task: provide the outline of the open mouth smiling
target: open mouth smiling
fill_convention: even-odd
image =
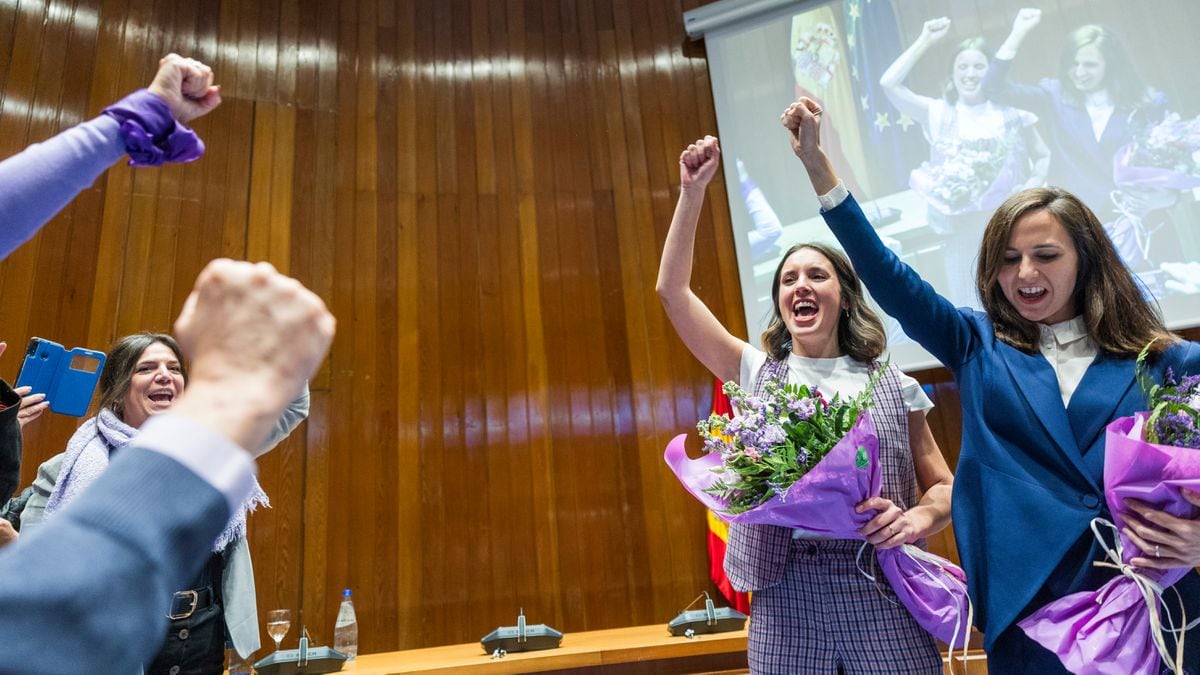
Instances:
[[[793,316],[797,319],[809,319],[815,316],[818,312],[818,308],[815,302],[808,300],[797,300],[792,307]]]
[[[1033,286],[1029,287],[1018,287],[1018,296],[1023,300],[1029,302],[1034,302],[1040,300],[1047,294],[1047,290],[1043,287],[1037,286]]]

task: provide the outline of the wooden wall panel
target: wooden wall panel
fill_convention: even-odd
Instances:
[[[225,105],[195,125],[209,149],[198,163],[155,170],[114,166],[30,243],[0,264],[0,311],[11,348],[0,369],[14,375],[21,345],[31,334],[101,349],[131,330],[168,329],[202,264],[220,255],[270,261],[316,290],[336,313],[340,327],[329,358],[312,381],[311,419],[261,463],[260,479],[273,503],[250,522],[260,610],[290,606],[318,642],[329,642],[341,588],[354,588],[363,653],[471,641],[525,609],[528,619],[571,631],[665,621],[707,587],[705,520],[660,459],[667,440],[694,427],[711,405],[711,377],[682,347],[653,293],[659,255],[678,189],[677,152],[716,126],[702,46],[686,42],[680,15],[701,0],[262,0],[0,2],[0,156],[97,113],[106,103],[147,82],[163,52],[190,52],[215,66]],[[723,181],[716,180],[698,232],[695,287],[734,332],[745,334]],[[943,370],[920,374],[935,387],[934,432],[953,465],[961,429],[956,392]],[[28,430],[23,479],[30,481],[39,463],[62,450],[77,421],[52,415]],[[946,552],[954,546],[949,533],[934,542]]]

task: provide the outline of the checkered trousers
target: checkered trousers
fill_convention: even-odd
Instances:
[[[889,674],[933,675],[943,673],[943,663],[934,638],[917,624],[873,563],[874,549],[868,546],[863,552],[862,565],[880,580],[878,585],[863,577],[855,557],[863,542],[851,540],[793,539],[780,583],[752,595],[748,656],[751,672],[776,675],[843,673],[847,675]]]
[[[736,588],[753,591],[748,653],[751,672],[778,674],[843,672],[849,675],[883,673],[941,674],[943,665],[933,637],[916,623],[876,568],[873,548],[864,549],[860,564],[879,579],[878,585],[864,577],[855,558],[863,542],[855,540],[792,539],[790,529],[767,526],[731,526],[725,569]],[[880,441],[880,457],[883,474],[883,495],[905,509],[917,503],[918,493],[908,440],[907,412],[897,369],[888,368],[876,387],[872,416]],[[753,393],[761,393],[767,381],[787,378],[787,363],[768,359],[756,380]]]

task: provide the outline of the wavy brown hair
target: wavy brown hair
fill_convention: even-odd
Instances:
[[[842,303],[847,306],[839,318],[837,332],[839,349],[856,360],[868,363],[877,359],[886,349],[886,334],[881,320],[868,304],[861,282],[848,259],[843,253],[823,244],[810,242],[793,245],[781,258],[774,275],[772,285],[772,315],[768,327],[761,335],[763,350],[774,360],[786,360],[792,348],[790,335],[779,310],[779,290],[783,266],[791,255],[802,249],[814,250],[828,259],[839,281]]]
[[[1082,314],[1089,335],[1099,349],[1114,355],[1132,357],[1153,341],[1152,352],[1159,353],[1180,338],[1167,330],[1157,309],[1146,300],[1132,274],[1123,262],[1095,214],[1074,195],[1059,187],[1029,188],[1011,196],[993,214],[983,234],[976,277],[977,290],[998,338],[1011,346],[1029,353],[1036,353],[1040,332],[1038,324],[1023,318],[1005,296],[998,280],[1012,231],[1022,217],[1038,211],[1047,211],[1063,226],[1075,247],[1078,259],[1074,297],[1076,311]]]
[[[172,351],[179,362],[185,386],[189,378],[181,349],[172,336],[164,333],[140,332],[121,338],[110,348],[98,382],[100,393],[99,404],[101,408],[107,408],[124,421],[123,408],[124,400],[130,388],[133,375],[138,362],[143,352],[152,345],[158,343],[164,344]]]

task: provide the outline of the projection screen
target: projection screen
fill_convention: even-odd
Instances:
[[[769,317],[771,277],[784,250],[803,240],[835,243],[818,214],[817,201],[778,121],[781,111],[800,94],[818,99],[828,114],[822,133],[837,168],[887,244],[957,306],[980,307],[974,287],[975,258],[983,228],[996,205],[1015,191],[1031,185],[1057,184],[1081,196],[1097,214],[1124,259],[1175,329],[1200,324],[1200,210],[1197,206],[1200,93],[1192,77],[1200,63],[1200,43],[1193,35],[1200,22],[1200,3],[1184,0],[1131,3],[1120,0],[1061,1],[1031,5],[1041,13],[1026,14],[1018,46],[998,60],[996,51],[1011,40],[1023,3],[1008,2],[971,3],[925,0],[846,0],[798,2],[725,0],[685,14],[685,25],[706,43],[747,324],[753,341]],[[892,362],[909,371],[939,365],[887,319]]]

